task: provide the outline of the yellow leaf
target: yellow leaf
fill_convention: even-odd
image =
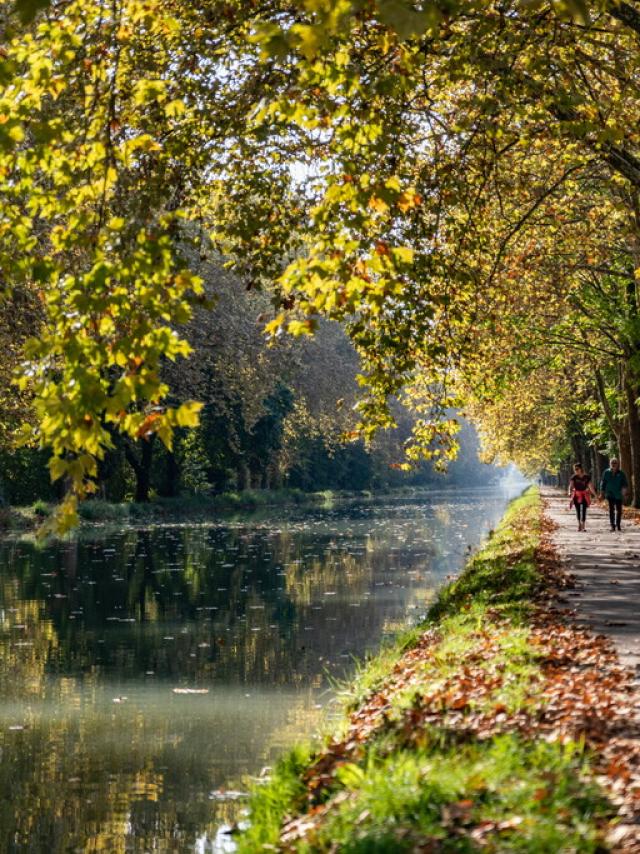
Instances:
[[[381,213],[385,213],[389,209],[389,205],[381,198],[377,196],[371,196],[369,200],[369,207]]]
[[[165,111],[166,115],[170,117],[175,118],[182,116],[186,111],[186,107],[183,101],[178,99],[176,99],[169,102],[165,107]]]
[[[269,335],[274,335],[281,330],[285,320],[285,315],[286,314],[282,313],[265,325],[265,332]]]
[[[392,249],[392,253],[395,259],[404,264],[409,264],[413,263],[414,254],[413,250],[409,247],[396,247]]]
[[[322,38],[322,33],[319,27],[310,25],[300,24],[296,24],[291,27],[291,32],[295,35],[298,46],[305,58],[309,60],[313,59],[318,53]]]
[[[67,462],[59,457],[52,457],[49,461],[48,465],[49,467],[51,478],[54,481],[63,477],[67,470]]]
[[[203,407],[203,404],[195,401],[188,401],[180,406],[175,412],[175,421],[178,427],[196,427],[199,423],[199,414]]]

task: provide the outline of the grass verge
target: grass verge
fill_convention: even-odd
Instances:
[[[470,561],[461,576],[442,590],[425,624],[401,638],[364,667],[351,684],[345,698],[345,719],[335,735],[319,750],[294,749],[279,763],[270,782],[254,787],[250,802],[250,827],[238,838],[239,854],[266,850],[366,852],[434,851],[453,852],[477,851],[594,852],[605,850],[602,828],[614,811],[593,775],[591,756],[582,739],[556,735],[545,726],[548,651],[544,650],[532,624],[536,601],[546,585],[535,556],[541,541],[541,508],[538,493],[533,488],[511,504],[498,530]]]
[[[149,502],[137,503],[132,501],[110,502],[98,499],[89,499],[80,503],[78,510],[81,524],[100,524],[119,523],[144,524],[163,523],[179,520],[203,521],[217,515],[251,512],[286,506],[330,506],[335,502],[362,499],[371,500],[372,494],[366,491],[333,491],[307,492],[297,489],[282,488],[269,490],[250,489],[213,495],[183,495],[173,498],[154,497]],[[0,530],[31,529],[52,513],[55,505],[41,500],[29,506],[0,508]]]

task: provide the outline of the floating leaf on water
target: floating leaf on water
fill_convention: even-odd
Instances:
[[[248,793],[232,790],[226,790],[221,789],[212,791],[209,795],[210,800],[223,801],[235,801],[247,798],[248,797]]]
[[[210,689],[206,688],[173,688],[173,693],[180,694],[208,694]]]

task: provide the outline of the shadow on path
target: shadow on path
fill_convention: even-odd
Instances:
[[[586,532],[578,532],[575,510],[569,508],[569,498],[556,490],[542,488],[546,514],[557,526],[552,536],[553,542],[568,571],[576,577],[577,588],[565,594],[576,611],[577,622],[588,626],[597,633],[607,634],[614,642],[622,664],[634,668],[640,677],[640,526],[631,521],[623,519],[622,532],[611,532],[607,511],[596,505],[590,507],[587,519]]]

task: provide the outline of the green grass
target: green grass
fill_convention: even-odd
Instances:
[[[432,745],[429,749],[397,750],[390,754],[369,752],[364,763],[343,765],[337,774],[333,795],[346,791],[350,795],[330,810],[311,841],[298,843],[299,852],[334,851],[365,854],[413,851],[431,841],[439,845],[438,851],[464,852],[477,850],[480,833],[474,841],[470,831],[490,822],[494,825],[486,831],[492,842],[484,850],[510,852],[596,852],[602,849],[595,822],[607,814],[608,806],[595,784],[588,779],[588,769],[579,746],[527,742],[513,735],[503,735],[489,741],[454,747]],[[282,819],[303,802],[304,788],[300,781],[309,755],[297,747],[278,765],[275,779],[263,787],[251,802],[252,827],[239,839],[239,854],[248,854],[277,845]]]
[[[265,783],[261,783],[259,788],[252,798],[251,807],[252,824],[248,834],[241,839],[240,850],[248,853],[261,850],[263,846],[277,841],[283,817],[294,805],[300,802],[304,794],[304,787],[301,781],[302,775],[309,762],[311,754],[311,749],[298,745],[291,749],[277,764],[273,778]]]
[[[80,503],[78,512],[82,521],[93,522],[160,520],[173,517],[202,518],[214,513],[241,511],[253,511],[264,508],[292,505],[330,505],[336,501],[354,499],[371,499],[371,492],[340,492],[329,490],[317,492],[306,492],[299,489],[282,488],[267,490],[248,489],[212,495],[182,495],[174,498],[154,497],[148,502],[138,503],[132,501],[110,502],[93,498]],[[26,518],[34,514],[48,515],[54,506],[42,500],[28,508],[12,508]]]
[[[44,518],[50,515],[51,511],[51,506],[46,502],[40,499],[33,504],[31,509],[34,516]]]
[[[498,529],[492,535],[480,552],[471,559],[461,576],[443,589],[428,614],[428,621],[436,621],[448,614],[455,614],[470,603],[482,607],[492,606],[499,609],[515,621],[521,620],[527,613],[533,594],[539,582],[535,564],[534,553],[540,537],[540,506],[538,494],[534,489],[529,489],[522,496],[511,503]]]
[[[171,522],[175,519],[201,521],[219,515],[251,513],[286,506],[330,507],[339,502],[357,501],[380,502],[399,497],[416,497],[429,491],[429,487],[421,488],[408,487],[400,488],[395,487],[378,492],[364,491],[330,490],[308,492],[295,488],[263,489],[248,489],[217,494],[186,494],[170,498],[153,496],[149,502],[137,503],[133,501],[111,502],[95,498],[88,499],[80,503],[78,510],[81,522],[89,525],[130,522],[136,524]],[[56,505],[40,500],[29,506],[8,506],[0,509],[0,529],[15,530],[33,529],[45,517],[50,515]]]
[[[475,677],[486,678],[489,689],[469,698],[469,712],[489,713],[499,707],[509,713],[542,704],[535,688],[542,672],[529,638],[528,616],[534,595],[541,582],[536,569],[535,551],[540,539],[540,499],[533,488],[511,504],[501,524],[457,579],[443,589],[429,611],[426,623],[404,634],[362,667],[342,693],[346,712],[360,707],[383,686],[389,703],[384,719],[355,754],[333,769],[310,805],[303,777],[314,762],[314,753],[296,748],[282,760],[268,783],[254,787],[250,802],[250,827],[239,838],[239,854],[277,848],[283,820],[305,815],[310,806],[326,805],[316,827],[291,849],[302,852],[395,852],[421,850],[463,852],[481,850],[501,852],[593,852],[605,850],[598,829],[612,809],[589,773],[589,758],[580,743],[551,743],[504,732],[479,739],[459,725],[429,724],[407,734],[408,713],[425,698],[459,685],[464,668],[474,667]],[[436,629],[436,639],[411,680],[393,682],[393,669],[404,653],[414,646],[426,628]],[[347,713],[333,735],[340,738],[349,730]]]
[[[117,520],[129,518],[133,520],[163,518],[169,516],[205,516],[212,512],[242,510],[253,510],[264,507],[326,501],[326,496],[322,493],[305,493],[300,490],[290,489],[276,490],[245,490],[237,492],[228,492],[217,495],[189,495],[172,498],[154,497],[151,501],[144,503],[126,502],[114,503],[93,499],[80,503],[79,512],[82,519],[90,521]]]
[[[520,644],[528,657],[526,642],[528,634],[523,625],[534,594],[539,584],[534,555],[540,536],[540,502],[536,489],[530,489],[510,504],[498,528],[479,552],[472,556],[459,577],[442,588],[428,612],[425,623],[407,630],[389,643],[373,658],[358,669],[351,682],[342,686],[339,692],[348,710],[354,708],[382,684],[404,651],[412,647],[427,627],[437,627],[443,638],[440,655],[449,650],[454,666],[460,651],[468,646],[469,635],[486,621],[488,608],[509,618],[512,625],[509,637],[500,639],[505,645]],[[510,665],[518,669],[520,659],[510,654]]]
[[[411,851],[428,840],[439,841],[443,851],[472,851],[475,847],[473,839],[464,829],[492,821],[498,826],[491,831],[495,847],[505,851],[596,851],[599,843],[592,818],[607,808],[595,785],[583,779],[584,761],[575,746],[559,747],[542,743],[531,745],[515,736],[505,735],[485,743],[414,751],[398,750],[389,755],[369,753],[363,767],[343,766],[339,775],[354,794],[330,811],[312,845],[301,846],[301,850],[328,850],[336,843],[342,852],[380,852]]]
[[[250,489],[213,495],[183,495],[174,498],[154,497],[147,503],[137,503],[132,501],[112,502],[94,498],[81,502],[78,509],[81,523],[92,524],[127,523],[138,524],[170,522],[175,519],[201,521],[220,515],[267,510],[272,507],[295,506],[330,506],[338,501],[366,499],[370,500],[373,496],[368,492],[331,491],[307,492],[297,489],[282,488],[269,490]],[[22,507],[15,506],[0,508],[0,529],[32,529],[53,512],[54,504],[40,500],[31,505]]]

